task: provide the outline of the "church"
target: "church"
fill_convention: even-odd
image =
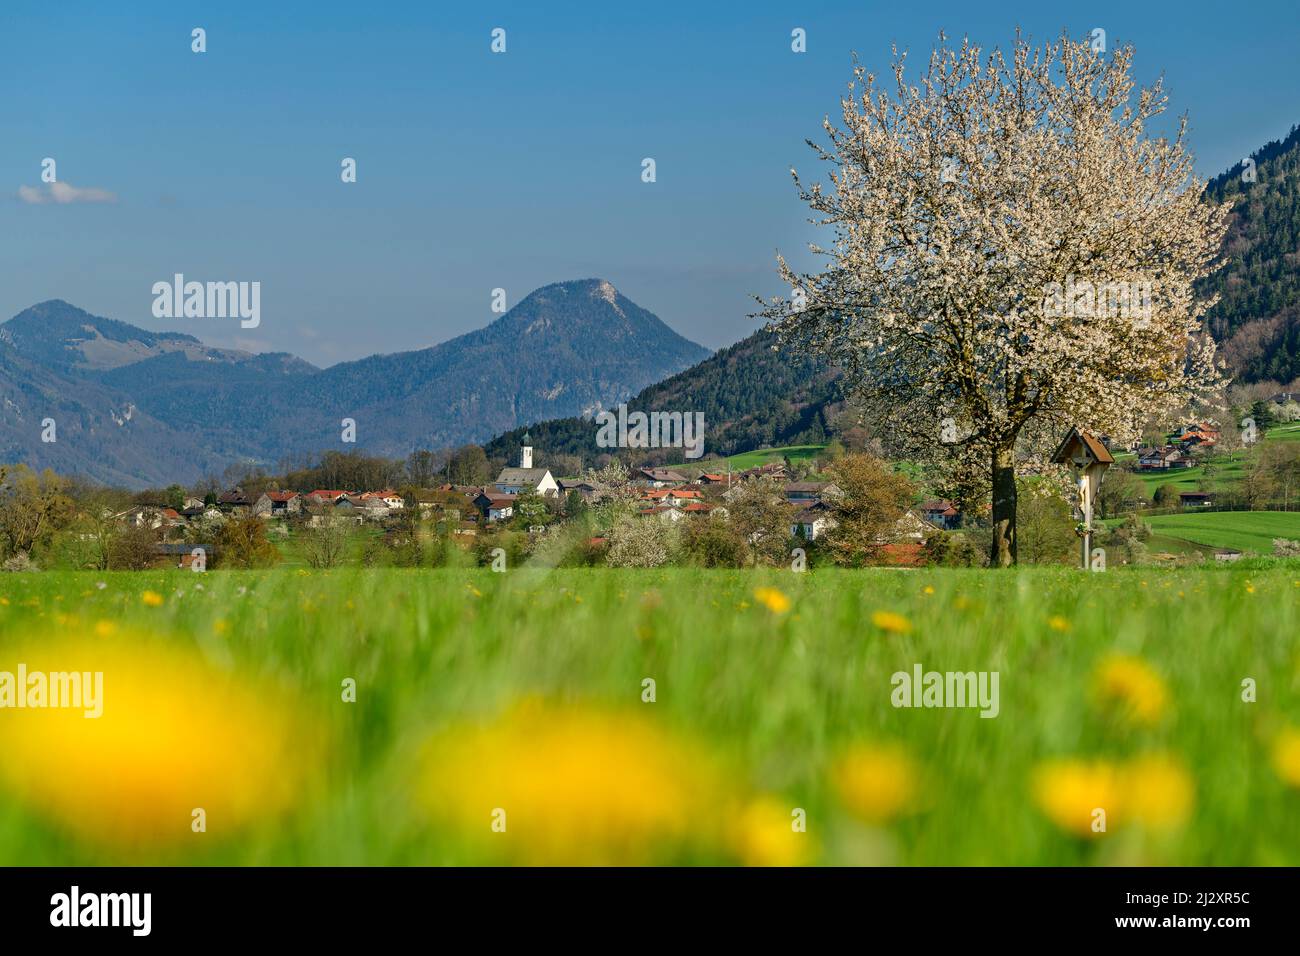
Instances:
[[[548,469],[533,466],[533,450],[531,436],[526,432],[522,440],[518,467],[504,467],[493,484],[499,494],[518,495],[527,491],[546,496],[558,495],[559,485]]]

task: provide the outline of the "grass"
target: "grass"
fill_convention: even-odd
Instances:
[[[697,460],[684,465],[680,463],[666,467],[681,467],[704,468],[712,472],[725,473],[729,465],[733,472],[763,465],[789,458],[792,463],[813,459],[825,450],[825,444],[810,444],[758,449],[723,458]]]
[[[1154,516],[1143,519],[1156,535],[1172,538],[1211,548],[1225,548],[1265,555],[1273,554],[1273,538],[1300,540],[1300,512],[1243,511],[1239,512],[1223,512],[1187,513]],[[1153,550],[1159,550],[1154,541],[1150,545]]]
[[[1300,864],[1300,752],[1276,762],[1273,749],[1300,720],[1296,635],[1300,625],[1300,566],[1084,573],[1062,569],[783,572],[562,570],[372,570],[103,574],[63,572],[0,575],[0,671],[35,646],[56,662],[67,642],[85,638],[97,653],[120,653],[104,676],[104,718],[45,725],[55,710],[0,712],[0,864],[420,864],[518,862],[767,862],[943,864]],[[1178,775],[1153,778],[1141,814],[1100,783],[1057,781],[1057,811],[1035,793],[1036,772],[1055,759],[1128,763],[1145,754],[1167,754],[1191,787],[1180,805]],[[982,720],[974,710],[894,708],[890,676],[919,664],[936,671],[998,671],[1001,713]],[[1097,670],[1116,651],[1146,663],[1145,719],[1097,695]],[[1104,834],[1070,831],[1097,800],[1111,808],[1113,825]],[[179,649],[207,679],[158,664]],[[208,807],[208,832],[192,834],[189,806]],[[510,828],[494,835],[491,814],[509,804]],[[439,733],[443,742],[425,771],[423,743]],[[266,748],[284,733],[292,747],[272,762]],[[1244,677],[1258,682],[1258,703],[1241,701]],[[795,807],[807,814],[807,833],[789,833]],[[145,691],[130,691],[134,672],[156,676]],[[342,700],[344,679],[356,680],[356,702]],[[656,701],[643,703],[647,678],[655,681]],[[231,679],[245,696],[218,696]],[[1061,822],[1059,800],[1075,815]]]

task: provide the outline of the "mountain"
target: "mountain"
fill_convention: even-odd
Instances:
[[[760,447],[826,441],[831,419],[843,400],[838,387],[839,371],[815,359],[780,349],[775,334],[763,328],[735,345],[725,348],[691,368],[646,388],[627,402],[629,411],[703,412],[706,431],[705,454],[728,455]],[[589,463],[600,450],[596,444],[597,423],[590,418],[574,417],[532,423],[497,436],[484,448],[490,457],[508,457],[514,454],[526,429],[543,455],[575,455]],[[663,459],[681,461],[681,454],[668,451]]]
[[[1238,164],[1208,183],[1207,194],[1214,201],[1234,200],[1235,204],[1225,247],[1226,266],[1204,283],[1201,292],[1219,292],[1221,299],[1208,315],[1209,326],[1234,374],[1243,381],[1274,380],[1287,384],[1300,376],[1300,125],[1283,140],[1270,143],[1252,155],[1253,177],[1241,175],[1249,170],[1245,163]]]
[[[651,313],[625,298],[607,280],[591,279],[554,284],[536,290],[489,326],[427,349],[372,357],[321,369],[285,353],[261,354],[210,348],[190,335],[154,332],[90,314],[57,299],[31,307],[0,326],[0,462],[17,461],[131,486],[190,481],[244,459],[273,464],[289,456],[340,446],[342,418],[356,421],[357,449],[390,456],[484,439],[502,430],[534,419],[583,414],[618,402],[707,356],[709,351],[679,335]],[[56,419],[56,442],[41,442],[41,421]]]

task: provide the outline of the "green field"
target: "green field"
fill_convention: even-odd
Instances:
[[[1300,540],[1300,512],[1260,511],[1239,511],[1235,512],[1192,512],[1146,517],[1142,520],[1152,529],[1153,538],[1149,545],[1152,550],[1170,550],[1178,552],[1190,550],[1187,545],[1238,550],[1267,556],[1273,553],[1273,538]]]
[[[181,862],[202,864],[683,863],[960,864],[1300,864],[1300,563],[1250,567],[1084,573],[1060,569],[784,572],[564,570],[388,570],[3,574],[0,578],[0,669],[103,671],[102,718],[62,709],[0,710],[0,864]],[[972,708],[894,708],[891,674],[931,670],[999,672],[998,716],[985,720]],[[1257,682],[1258,703],[1241,700],[1243,678]],[[1108,814],[1105,833],[1091,828],[1098,808]]]
[[[672,467],[700,468],[725,473],[728,467],[734,472],[767,464],[789,458],[792,463],[813,459],[824,451],[825,445],[813,444],[776,447],[754,450],[727,457],[689,462],[684,465],[680,463]]]

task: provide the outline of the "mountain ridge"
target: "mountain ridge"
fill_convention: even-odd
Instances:
[[[135,486],[202,477],[241,459],[272,463],[334,447],[395,456],[414,450],[480,441],[526,420],[588,411],[617,402],[711,354],[623,295],[605,279],[553,283],[535,290],[487,326],[424,349],[374,355],[320,369],[288,353],[253,353],[209,347],[186,333],[156,332],[91,314],[58,299],[39,303],[0,325],[0,461],[20,461]],[[58,422],[58,441],[41,443],[38,423],[51,416]],[[344,418],[356,421],[356,445],[341,443]]]

